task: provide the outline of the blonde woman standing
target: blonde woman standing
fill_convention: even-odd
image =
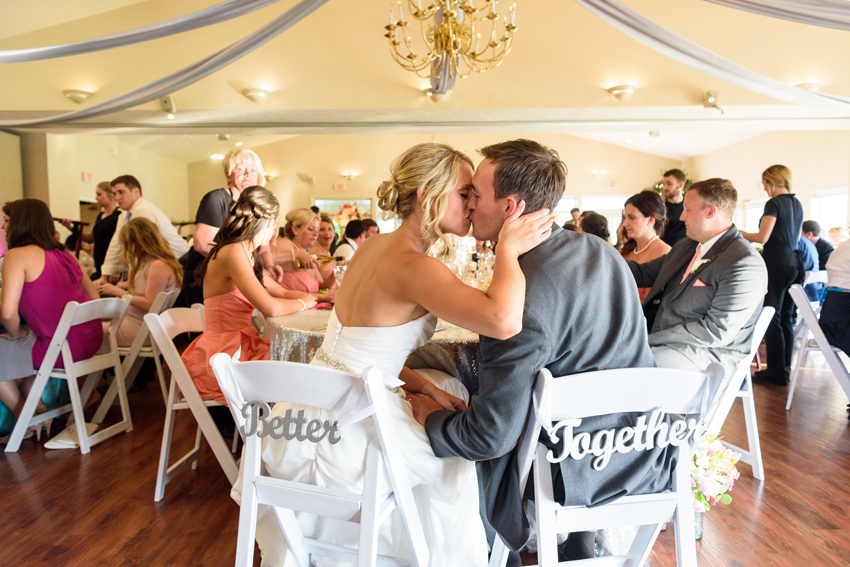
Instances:
[[[98,183],[96,190],[96,204],[103,209],[97,216],[95,223],[90,231],[82,233],[82,242],[93,243],[93,255],[95,270],[91,275],[92,281],[101,277],[100,271],[105,259],[109,244],[116,229],[121,211],[116,202],[112,186],[108,180]],[[63,219],[61,224],[70,230],[73,230],[73,222],[69,219]]]
[[[793,328],[794,303],[788,292],[791,285],[802,282],[804,277],[803,265],[797,252],[797,244],[801,234],[803,218],[803,209],[800,202],[791,191],[793,175],[785,165],[774,165],[765,170],[762,175],[763,188],[770,198],[765,206],[758,233],[741,232],[742,236],[749,241],[763,244],[763,258],[768,271],[768,289],[763,305],[774,307],[776,312],[765,335],[767,355],[767,369],[753,374],[753,382],[786,386],[789,379],[794,337]]]

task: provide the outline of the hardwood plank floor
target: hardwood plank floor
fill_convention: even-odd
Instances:
[[[150,383],[144,391],[130,396],[135,431],[109,439],[84,456],[77,450],[47,450],[33,439],[25,441],[18,453],[0,455],[0,566],[228,566],[234,563],[239,507],[229,498],[229,483],[207,447],[198,470],[184,472],[167,485],[163,502],[153,502],[154,487],[165,409],[156,383]],[[705,536],[697,546],[701,566],[765,566],[812,567],[850,565],[850,423],[847,419],[847,399],[818,354],[812,356],[799,381],[792,411],[784,411],[786,388],[755,386],[755,397],[767,480],[755,481],[748,465],[740,465],[741,476],[732,491],[733,503],[711,511],[705,519]],[[662,532],[648,562],[651,567],[675,566],[673,530]],[[175,424],[174,457],[192,447],[195,432],[191,415],[182,411]],[[746,447],[746,435],[740,403],[735,404],[723,432],[727,441]]]

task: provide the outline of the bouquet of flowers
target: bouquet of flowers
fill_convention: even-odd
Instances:
[[[718,503],[729,504],[733,498],[726,492],[732,489],[734,482],[740,475],[735,466],[741,457],[741,453],[736,453],[728,449],[721,443],[716,435],[708,435],[695,447],[690,467],[692,492],[694,497],[693,504],[695,513],[704,513]]]
[[[343,234],[347,225],[351,220],[362,219],[365,213],[362,208],[352,203],[347,203],[342,205],[340,211],[335,214],[334,219]]]

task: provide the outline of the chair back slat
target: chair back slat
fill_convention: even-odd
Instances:
[[[822,270],[815,272],[807,271],[806,274],[805,280],[803,285],[806,286],[815,283],[821,283],[826,284],[828,281],[828,274],[826,270]]]
[[[172,372],[172,375],[183,391],[192,383],[191,378],[179,353],[173,343],[172,339],[182,333],[198,333],[204,331],[205,323],[203,304],[197,304],[190,308],[181,308],[171,309],[159,315],[151,313],[145,315],[144,320],[156,345]]]
[[[76,302],[70,302],[66,307],[66,311],[71,304],[76,304],[73,317],[69,326],[74,326],[97,319],[112,319],[123,320],[124,315],[129,306],[131,297],[127,294],[126,299],[122,298],[104,298],[90,301],[80,304]]]

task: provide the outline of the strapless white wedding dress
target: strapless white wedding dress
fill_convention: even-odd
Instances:
[[[427,343],[434,332],[437,319],[431,314],[395,327],[343,327],[332,311],[323,344],[311,364],[337,368],[358,374],[370,366],[379,366],[388,384],[386,397],[408,476],[421,520],[433,567],[471,567],[487,565],[487,546],[485,533],[480,519],[478,484],[474,463],[458,458],[439,458],[434,455],[424,428],[416,422],[402,390],[391,391],[408,356],[413,350]],[[341,429],[341,441],[335,444],[264,439],[262,461],[271,476],[339,489],[361,491],[363,487],[366,449],[369,441],[377,435],[372,421],[368,419]],[[359,536],[359,525],[306,514],[299,514],[299,522],[307,537],[356,548]],[[257,537],[263,556],[263,566],[283,565],[287,549],[286,544],[272,514],[267,512],[258,521]],[[378,553],[411,559],[410,551],[400,516],[397,511],[381,526]],[[437,370],[416,370],[420,374],[445,391],[468,402],[468,393],[459,380]],[[335,420],[337,416],[335,412],[305,408],[306,419]],[[273,409],[272,416],[282,416],[295,405],[279,403]],[[325,558],[318,558],[316,564],[323,567],[347,564]],[[392,491],[386,474],[380,490],[384,495]]]

